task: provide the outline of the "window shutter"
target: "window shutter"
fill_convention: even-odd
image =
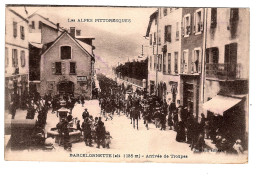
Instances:
[[[195,35],[196,31],[196,11],[194,14],[193,27],[193,32]]]
[[[202,7],[201,14],[201,22],[200,26],[201,32],[203,32],[204,24],[204,9]]]
[[[55,74],[56,73],[55,62],[53,62],[52,65],[52,73]]]
[[[65,66],[66,66],[65,62],[62,62],[62,73],[64,76],[65,72]]]
[[[192,29],[191,24],[191,15],[189,13],[189,32],[188,32],[190,36],[191,32],[191,27]]]
[[[198,61],[198,73],[201,73],[201,64],[202,54],[202,50],[200,50]]]
[[[184,36],[184,18],[182,19],[183,21],[181,23],[181,35]]]

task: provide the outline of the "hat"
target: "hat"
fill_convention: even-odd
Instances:
[[[237,142],[235,143],[237,143],[241,144],[241,140],[239,139],[235,141]]]
[[[88,110],[86,107],[84,110]]]

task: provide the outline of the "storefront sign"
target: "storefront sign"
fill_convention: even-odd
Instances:
[[[85,76],[78,76],[77,79],[78,82],[87,82],[87,77]]]

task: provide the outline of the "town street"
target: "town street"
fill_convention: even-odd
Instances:
[[[185,162],[185,159],[181,159],[178,157],[188,157],[190,161],[202,160],[204,159],[208,160],[209,157],[215,157],[214,162],[216,162],[216,154],[220,160],[224,157],[227,161],[239,156],[227,156],[223,154],[218,154],[214,151],[205,152],[202,154],[194,154],[189,147],[189,144],[185,143],[180,143],[175,140],[176,132],[167,127],[165,132],[155,127],[155,125],[151,123],[149,125],[149,130],[147,130],[143,123],[143,119],[139,120],[139,129],[134,129],[129,118],[128,118],[123,114],[119,115],[113,115],[113,120],[106,121],[102,116],[102,120],[105,124],[106,130],[109,131],[112,137],[112,142],[109,149],[100,147],[100,149],[96,148],[96,144],[92,147],[86,146],[83,141],[72,144],[72,152],[65,151],[62,146],[55,144],[55,149],[50,151],[34,150],[11,151],[7,149],[8,155],[14,157],[19,160],[24,159],[26,160],[26,155],[28,154],[36,160],[48,159],[52,158],[54,156],[59,156],[59,158],[55,158],[55,160],[74,159],[77,161],[85,160],[94,161],[121,161],[114,158],[113,159],[105,158],[106,160],[91,158],[68,158],[70,154],[119,154],[121,160],[138,162],[139,158],[133,157],[136,155],[140,155],[141,159],[146,159],[148,163],[152,157],[154,162],[154,157],[167,155],[169,156],[168,160],[164,158],[158,158],[158,162],[169,162],[178,160],[178,162]],[[78,117],[82,124],[82,113],[85,108],[87,108],[89,112],[94,118],[100,116],[100,109],[98,100],[86,101],[84,107],[80,104],[76,103],[72,113],[73,117]],[[51,113],[51,109],[48,112],[47,122],[45,130],[46,132],[51,128],[55,127],[59,120],[55,113]],[[24,111],[18,111],[16,117],[19,118],[25,118],[26,112]],[[6,134],[6,145],[10,136]],[[10,116],[7,116],[6,122],[10,120]]]

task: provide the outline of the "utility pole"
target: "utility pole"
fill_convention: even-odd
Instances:
[[[202,60],[201,73],[201,102],[204,103],[204,91],[205,87],[204,89],[205,81],[205,68],[206,62],[205,64],[206,58],[205,60],[206,56],[206,50],[207,34],[207,20],[208,8],[205,8],[204,13],[204,24],[203,28],[204,26],[203,41],[203,50],[202,54],[203,54]]]

